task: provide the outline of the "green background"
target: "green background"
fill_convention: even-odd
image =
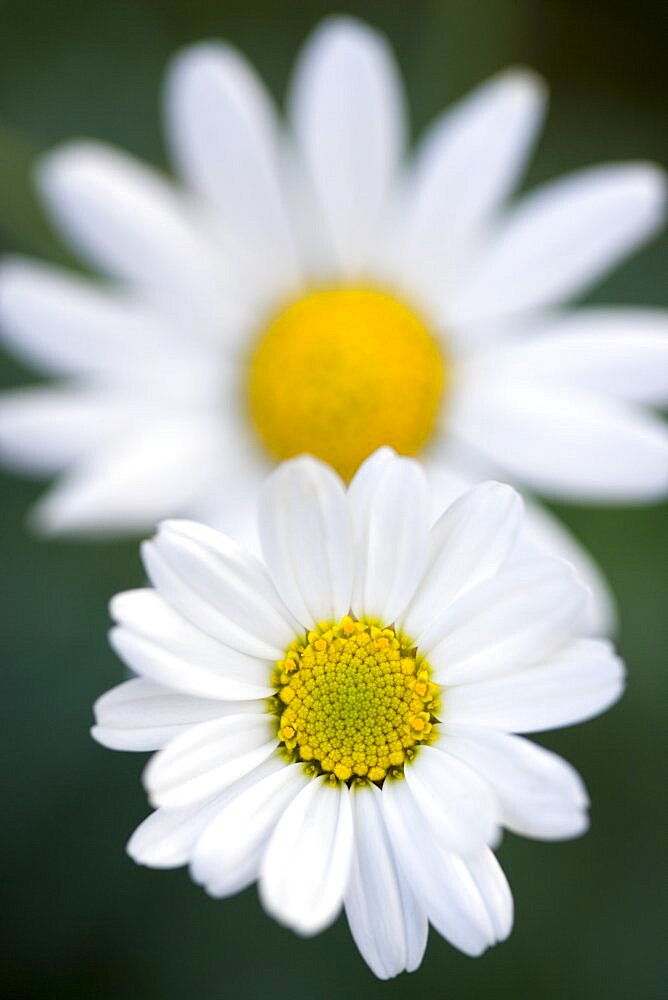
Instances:
[[[95,745],[88,736],[93,699],[124,676],[106,643],[106,602],[114,592],[142,583],[136,540],[113,545],[38,541],[27,535],[23,517],[42,485],[4,477],[1,496],[4,723],[1,752],[5,783],[2,851],[9,901],[3,992],[13,998],[198,998],[441,997],[663,997],[660,952],[662,929],[662,843],[666,828],[662,716],[666,702],[665,509],[559,509],[607,570],[622,607],[620,645],[629,667],[629,690],[624,700],[602,719],[543,740],[569,758],[584,774],[593,799],[591,832],[578,841],[552,845],[507,836],[499,852],[516,899],[516,927],[509,941],[476,960],[466,959],[432,933],[421,971],[385,985],[375,980],[358,955],[343,920],[315,939],[302,941],[263,916],[254,889],[227,901],[212,901],[181,872],[155,872],[135,866],[124,854],[124,842],[147,810],[139,779],[144,755],[114,754]],[[189,0],[100,3],[81,0],[0,2],[0,237],[3,248],[67,260],[32,198],[27,174],[34,154],[73,134],[99,136],[159,164],[165,162],[158,113],[161,79],[168,57],[181,43],[222,35],[238,44],[255,62],[277,96],[282,97],[295,49],[321,15],[336,9],[327,3]],[[435,3],[385,1],[341,5],[386,30],[397,50],[417,132],[446,104],[495,70],[516,62],[533,66],[549,78],[552,96],[548,125],[527,179],[528,184],[589,162],[637,157],[666,161],[666,64],[656,3],[485,0]],[[596,290],[593,301],[663,305],[667,242],[658,239]],[[5,385],[22,384],[36,377],[2,356],[0,377]]]

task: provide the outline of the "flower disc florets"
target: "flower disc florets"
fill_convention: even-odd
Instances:
[[[381,783],[388,774],[397,776],[402,773],[404,763],[413,757],[417,746],[431,740],[437,706],[438,686],[431,681],[428,663],[419,658],[409,639],[396,630],[345,616],[338,624],[324,623],[291,645],[284,660],[278,661],[274,681],[277,691],[278,736],[290,758],[310,763],[317,773],[329,773],[339,780],[348,781],[357,776]]]
[[[344,479],[350,479],[361,462],[380,446],[389,444],[402,454],[417,454],[433,433],[441,401],[449,379],[449,363],[429,328],[415,311],[391,295],[372,288],[345,286],[311,292],[282,309],[262,334],[252,355],[249,374],[249,404],[253,425],[269,453],[280,459],[310,452],[333,466]]]

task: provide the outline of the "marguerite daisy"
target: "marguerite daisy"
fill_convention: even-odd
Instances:
[[[223,44],[199,44],[175,58],[166,87],[167,133],[182,185],[174,183],[118,152],[93,142],[71,142],[43,159],[37,176],[44,200],[72,245],[110,280],[104,285],[24,260],[7,261],[0,275],[0,315],[6,340],[19,355],[64,379],[58,386],[13,392],[0,408],[0,450],[5,462],[35,474],[63,474],[34,512],[34,523],[47,532],[147,530],[163,516],[187,514],[236,533],[252,507],[249,500],[275,462],[306,451],[334,466],[347,479],[375,448],[386,444],[470,483],[491,474],[552,496],[601,501],[653,500],[668,486],[668,448],[666,430],[645,408],[668,398],[666,315],[647,309],[558,309],[653,234],[663,216],[664,178],[656,167],[643,163],[596,167],[546,185],[507,206],[533,143],[546,100],[542,83],[530,71],[509,71],[487,83],[436,122],[408,161],[404,99],[391,53],[382,37],[353,19],[326,20],[304,47],[291,86],[285,132],[259,79],[237,50]],[[590,569],[556,527],[547,524],[548,544]]]
[[[138,863],[166,868],[189,864],[192,877],[214,896],[225,897],[256,881],[267,913],[304,936],[317,933],[333,921],[343,905],[359,951],[376,974],[384,979],[420,965],[429,924],[466,954],[477,955],[510,933],[513,910],[511,891],[492,851],[502,826],[531,837],[555,839],[577,836],[587,827],[587,796],[578,774],[558,756],[516,735],[579,722],[607,708],[623,690],[623,667],[607,641],[578,637],[585,623],[584,591],[565,562],[544,557],[523,558],[514,548],[522,513],[520,497],[509,487],[487,482],[458,498],[431,527],[426,477],[418,464],[382,448],[362,465],[347,491],[330,468],[306,456],[283,464],[269,478],[259,505],[262,561],[213,528],[186,521],[166,521],[142,552],[153,588],[120,593],[112,602],[112,645],[138,676],[98,699],[94,737],[109,748],[156,751],[143,775],[154,811],[133,834],[127,850]]]

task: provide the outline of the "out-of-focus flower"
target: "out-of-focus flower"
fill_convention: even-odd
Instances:
[[[651,164],[606,165],[582,171],[506,204],[529,154],[544,109],[544,86],[531,72],[511,70],[488,82],[437,121],[406,161],[404,100],[391,53],[381,36],[351,19],[332,19],[317,29],[298,60],[288,102],[289,129],[282,131],[267,92],[240,53],[225,44],[199,44],[176,57],[166,87],[167,131],[183,188],[105,145],[75,141],[49,155],[39,167],[39,187],[56,221],[85,260],[100,268],[112,282],[102,285],[24,260],[7,261],[0,276],[0,316],[7,343],[23,358],[64,379],[57,387],[39,387],[6,395],[0,409],[0,451],[6,463],[36,474],[64,473],[34,511],[34,523],[47,532],[121,532],[148,528],[164,515],[189,514],[235,532],[252,507],[250,497],[276,460],[309,451],[348,477],[375,448],[385,443],[472,482],[492,473],[550,496],[610,502],[653,500],[668,486],[668,450],[666,430],[646,409],[668,396],[666,314],[620,308],[559,310],[655,232],[663,214],[664,178]],[[549,545],[569,545],[557,526],[548,524]]]
[[[516,735],[580,722],[610,706],[623,690],[623,667],[607,641],[579,637],[585,622],[585,592],[562,560],[520,557],[514,548],[523,506],[511,487],[485,482],[454,501],[431,529],[426,478],[418,463],[382,448],[362,465],[346,494],[341,480],[327,467],[306,456],[281,465],[268,480],[260,505],[261,562],[226,536],[194,522],[167,521],[143,550],[145,567],[155,588],[119,594],[112,603],[114,648],[138,675],[97,700],[95,736],[103,745],[122,750],[158,750],[143,775],[155,811],[135,831],[127,848],[134,860],[157,868],[189,864],[192,877],[214,896],[227,896],[258,880],[262,904],[274,918],[307,936],[331,924],[343,904],[354,939],[372,970],[383,979],[420,965],[429,923],[460,950],[475,956],[510,933],[513,909],[510,889],[493,853],[502,826],[531,837],[559,840],[586,830],[588,797],[577,773],[556,755]]]

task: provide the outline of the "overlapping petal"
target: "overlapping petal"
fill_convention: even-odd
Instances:
[[[529,669],[480,682],[460,685],[449,689],[444,705],[444,721],[453,723],[489,726],[512,732],[537,732],[582,722],[606,710],[621,696],[624,682],[624,666],[606,641],[592,639],[575,639],[542,663]]]
[[[372,264],[374,249],[377,256],[382,239],[383,210],[386,206],[398,171],[405,127],[401,85],[391,52],[383,37],[354,19],[340,17],[325,21],[315,32],[305,46],[297,62],[289,100],[290,115],[299,154],[304,163],[320,209],[324,241],[329,241],[340,272],[349,277],[362,273]]]
[[[375,974],[382,979],[392,978],[403,971],[414,971],[421,962],[427,943],[428,923],[425,915],[397,865],[388,836],[382,810],[382,792],[374,785],[351,788],[351,801],[354,824],[354,847],[350,878],[345,896],[345,911],[352,935],[365,960]]]
[[[279,594],[294,616],[306,629],[323,620],[338,620],[349,611],[353,580],[353,540],[351,518],[342,483],[332,470],[311,458],[301,458],[283,464],[269,478],[263,489],[260,504],[260,536],[264,558]]]
[[[277,824],[262,860],[259,887],[261,899],[267,911],[278,920],[304,936],[315,934],[333,921],[341,908],[350,870],[353,847],[353,823],[349,791],[345,785],[334,789],[324,776],[311,779],[290,804]]]
[[[394,622],[410,600],[423,573],[427,550],[428,524],[428,496],[426,479],[420,465],[411,461],[400,462],[389,448],[379,450],[360,467],[350,486],[349,495],[355,535],[356,567],[352,598],[352,605],[357,615],[381,619],[386,622]]]

